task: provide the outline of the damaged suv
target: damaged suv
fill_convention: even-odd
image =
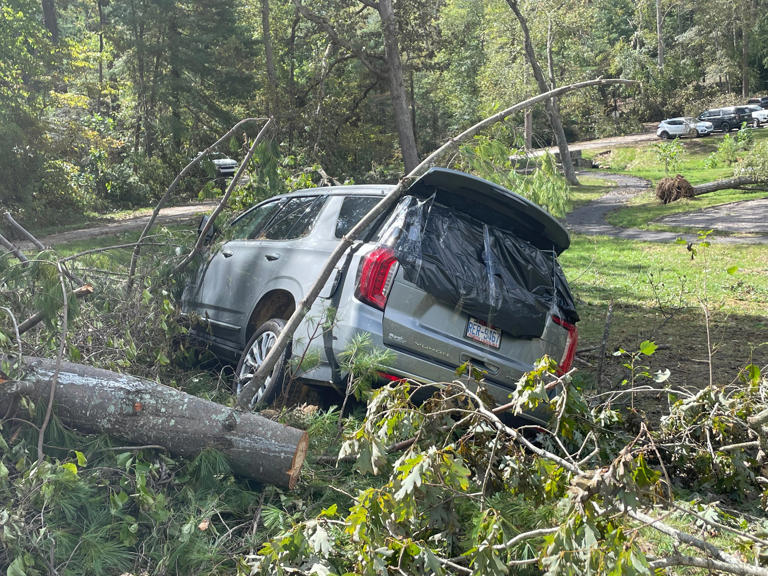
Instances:
[[[412,184],[398,203],[364,233],[342,258],[293,339],[282,360],[256,394],[255,402],[268,402],[280,391],[291,356],[320,358],[309,367],[292,374],[307,383],[343,389],[344,375],[337,359],[357,334],[368,333],[374,345],[390,351],[392,360],[380,377],[384,380],[411,379],[422,383],[454,380],[458,366],[468,363],[485,373],[485,385],[498,402],[505,402],[520,376],[545,354],[558,361],[561,372],[569,369],[575,353],[578,315],[557,256],[570,245],[568,233],[556,219],[523,197],[490,182],[454,170],[433,168]],[[368,185],[308,189],[263,201],[235,219],[187,286],[182,297],[182,311],[193,318],[193,333],[221,355],[239,359],[235,380],[246,383],[263,360],[284,325],[317,278],[327,258],[342,237],[393,187]],[[333,322],[320,323],[328,309],[334,309]]]

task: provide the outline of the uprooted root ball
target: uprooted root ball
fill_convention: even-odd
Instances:
[[[684,178],[679,174],[672,178],[664,178],[657,184],[656,191],[656,196],[664,205],[676,201],[682,198],[690,198],[694,196],[694,191],[692,185]]]

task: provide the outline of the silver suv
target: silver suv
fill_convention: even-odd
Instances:
[[[341,260],[297,333],[283,361],[258,392],[255,401],[269,402],[280,390],[289,356],[318,356],[319,362],[293,375],[311,384],[321,384],[343,389],[343,377],[337,359],[356,335],[368,332],[374,345],[391,350],[393,361],[381,375],[382,380],[448,381],[456,378],[456,369],[467,362],[485,373],[486,387],[502,403],[522,373],[531,369],[535,361],[546,354],[558,361],[561,372],[569,369],[575,353],[578,315],[556,256],[569,246],[569,236],[559,222],[530,201],[493,183],[456,171],[435,167],[415,182],[393,210],[369,229]],[[316,188],[276,197],[258,204],[232,221],[184,291],[181,309],[193,319],[193,334],[210,344],[216,352],[239,360],[235,378],[245,383],[261,363],[288,318],[312,285],[337,242],[393,187],[368,185]],[[335,310],[334,321],[319,331],[318,322],[330,307]]]

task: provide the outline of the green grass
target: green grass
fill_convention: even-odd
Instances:
[[[698,247],[694,260],[686,246],[673,243],[646,243],[602,237],[587,237],[576,235],[571,246],[560,258],[575,297],[581,320],[578,325],[580,337],[579,349],[592,351],[578,355],[585,364],[577,366],[587,381],[595,374],[599,363],[603,368],[603,377],[616,384],[626,375],[622,359],[610,357],[610,352],[617,349],[636,350],[642,340],[651,340],[663,347],[649,362],[653,370],[671,369],[675,385],[701,387],[709,378],[707,332],[713,349],[713,377],[720,382],[730,382],[746,364],[753,362],[762,366],[768,363],[768,321],[764,312],[768,304],[768,247],[761,245],[727,245],[714,243],[708,247]],[[598,354],[605,337],[608,356]],[[606,321],[610,302],[613,306],[611,321]]]

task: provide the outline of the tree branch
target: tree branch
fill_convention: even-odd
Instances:
[[[225,134],[186,165],[173,181],[157,204],[150,218],[139,237],[136,244],[131,260],[126,288],[127,293],[132,290],[133,276],[134,276],[143,241],[154,224],[162,208],[166,203],[182,178],[188,174],[197,164],[220,144],[236,133],[236,131],[246,124],[268,120],[267,118],[246,118],[237,123]]]
[[[199,234],[196,242],[189,254],[173,269],[172,274],[177,274],[183,270],[192,260],[196,254],[200,251],[205,241],[206,235],[214,224],[216,217],[222,212],[228,201],[232,193],[237,186],[243,173],[247,167],[258,145],[263,139],[273,122],[271,117],[262,128],[257,136],[254,140],[248,152],[238,168],[221,200],[210,216],[208,220]]]
[[[336,264],[346,251],[365,229],[398,200],[413,181],[422,175],[441,158],[458,147],[460,143],[469,139],[482,130],[505,119],[512,114],[558,95],[593,86],[613,84],[638,85],[637,81],[621,79],[594,79],[565,86],[535,96],[499,112],[472,126],[431,153],[406,176],[400,180],[399,184],[389,193],[344,236],[326,261],[325,265],[315,282],[289,319],[274,345],[249,383],[244,386],[237,399],[237,406],[244,411],[248,409],[255,393],[271,372],[299,324],[306,315],[330,276]]]
[[[368,55],[362,47],[356,46],[347,40],[341,37],[328,19],[320,15],[313,12],[303,5],[301,0],[293,0],[294,5],[303,17],[319,26],[322,30],[326,32],[333,42],[349,51],[357,57],[364,66],[380,79],[384,79],[386,76],[385,72],[373,64]]]

